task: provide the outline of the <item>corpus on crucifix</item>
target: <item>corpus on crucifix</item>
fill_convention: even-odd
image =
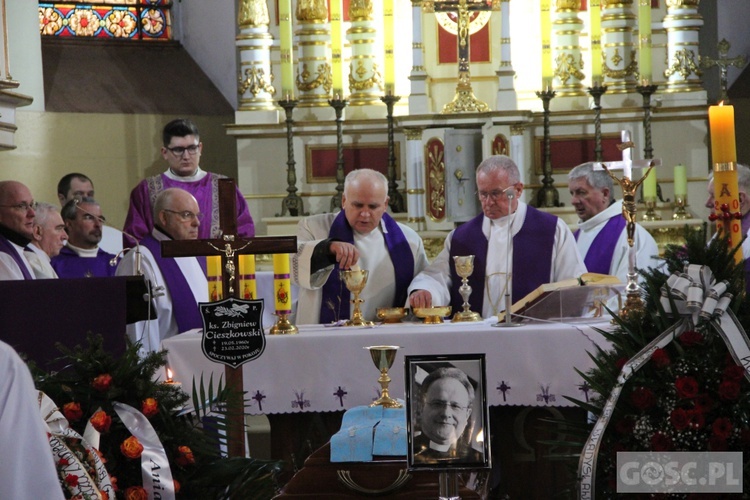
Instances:
[[[456,12],[458,29],[458,83],[453,101],[444,106],[442,113],[446,114],[466,112],[489,112],[489,106],[475,97],[472,88],[470,78],[470,28],[472,12],[492,10],[491,3],[486,1],[458,0],[436,1],[434,5],[436,12]]]
[[[249,305],[236,300],[242,296],[237,275],[239,255],[256,254],[287,254],[297,251],[296,237],[269,237],[243,238],[237,234],[234,179],[220,179],[219,184],[219,203],[221,238],[202,240],[162,241],[162,255],[166,257],[221,256],[221,279],[225,300],[212,312],[217,316],[222,315],[221,326],[207,323],[207,304],[200,304],[206,328],[204,328],[203,351],[209,359],[225,364],[226,385],[230,389],[231,397],[227,402],[228,418],[227,440],[229,457],[244,457],[245,453],[242,364],[258,357],[266,346],[260,318],[262,310],[256,312],[257,321],[244,321]],[[210,336],[222,340],[212,340],[213,348],[207,349],[208,332],[213,332],[214,328],[222,332]],[[276,291],[291,296],[288,285],[286,290]],[[222,343],[232,343],[231,347],[224,344],[227,348],[222,350]]]

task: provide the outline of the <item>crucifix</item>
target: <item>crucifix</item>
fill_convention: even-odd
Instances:
[[[457,17],[458,59],[458,83],[453,101],[445,105],[441,113],[445,114],[467,112],[489,112],[489,106],[475,97],[472,88],[470,78],[470,28],[472,12],[492,10],[491,3],[483,1],[462,0],[454,1],[436,1],[434,5],[436,12],[456,12]]]
[[[719,57],[715,59],[707,56],[700,56],[700,62],[702,67],[709,68],[716,66],[720,68],[720,92],[719,101],[723,101],[728,99],[727,92],[727,88],[728,84],[727,77],[728,68],[733,66],[739,68],[743,67],[746,63],[746,57],[742,55],[732,58],[728,58],[727,55],[730,48],[730,44],[726,39],[722,39],[718,45],[718,49]]]
[[[243,238],[237,234],[234,179],[220,179],[218,183],[221,238],[200,240],[162,241],[162,255],[166,257],[210,256],[221,256],[223,297],[241,298],[241,292],[237,278],[238,263],[239,255],[254,254],[284,254],[297,252],[296,237],[269,237]],[[227,443],[229,457],[245,457],[244,442],[244,393],[242,371],[242,366],[233,367],[228,365],[225,368],[226,385],[230,390],[231,395],[227,403],[228,416]]]

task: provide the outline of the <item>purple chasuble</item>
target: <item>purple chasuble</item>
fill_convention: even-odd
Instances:
[[[552,253],[558,218],[527,205],[526,216],[522,228],[513,238],[514,254],[512,268],[512,301],[515,303],[543,284],[549,282],[552,264]],[[461,279],[456,272],[452,256],[474,255],[474,270],[467,283],[473,288],[469,301],[476,310],[483,310],[485,295],[484,291],[488,246],[488,239],[483,235],[482,226],[484,215],[480,215],[456,228],[452,237],[449,263],[452,282],[451,287],[451,305],[454,311],[462,311],[463,299],[458,291],[461,284]]]
[[[588,271],[594,273],[609,274],[615,248],[621,234],[626,225],[626,221],[621,213],[611,217],[605,225],[599,232],[592,242],[585,257],[584,262]],[[579,229],[575,231],[574,235],[577,241],[581,230]]]
[[[402,306],[406,301],[408,287],[414,275],[414,257],[409,244],[405,236],[395,220],[385,212],[381,218],[386,230],[383,234],[386,245],[394,267],[396,290],[392,307]],[[341,279],[338,265],[334,265],[334,269],[322,289],[322,298],[319,323],[328,323],[350,317],[350,293]],[[354,235],[343,210],[335,218],[329,231],[329,238],[347,243],[354,244]]]
[[[58,275],[59,278],[76,278],[99,277],[108,277],[115,276],[116,266],[110,265],[110,261],[115,258],[115,255],[105,252],[99,248],[96,257],[81,257],[74,251],[65,245],[61,250],[58,256],[51,259],[51,265]]]
[[[0,252],[5,253],[11,256],[11,257],[18,266],[25,280],[29,280],[34,279],[30,274],[27,268],[22,259],[18,253],[16,249],[6,237],[0,234]]]
[[[203,323],[196,300],[188,283],[174,258],[164,258],[161,254],[161,243],[150,234],[141,240],[140,244],[149,249],[153,256],[164,278],[172,300],[173,313],[180,333],[196,328],[203,328]]]

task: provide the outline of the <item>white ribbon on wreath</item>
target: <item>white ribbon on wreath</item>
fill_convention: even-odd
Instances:
[[[602,410],[582,450],[579,460],[578,474],[579,482],[579,498],[594,500],[595,496],[596,463],[602,438],[613,413],[623,387],[626,381],[651,359],[656,349],[662,349],[679,337],[682,333],[691,329],[702,319],[709,321],[725,343],[735,362],[745,368],[745,376],[750,382],[750,340],[734,314],[728,308],[733,298],[732,294],[726,292],[728,285],[727,281],[715,282],[711,269],[705,266],[687,264],[683,273],[673,273],[662,287],[660,302],[666,313],[675,315],[676,320],[674,324],[659,335],[639,352],[624,364],[617,379],[617,383],[610,393]],[[673,302],[676,312],[672,307]]]

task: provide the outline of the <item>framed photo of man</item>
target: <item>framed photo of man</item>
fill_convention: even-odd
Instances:
[[[485,354],[461,354],[455,355],[405,356],[406,403],[408,448],[408,469],[482,469],[491,467],[489,421],[486,395]]]

